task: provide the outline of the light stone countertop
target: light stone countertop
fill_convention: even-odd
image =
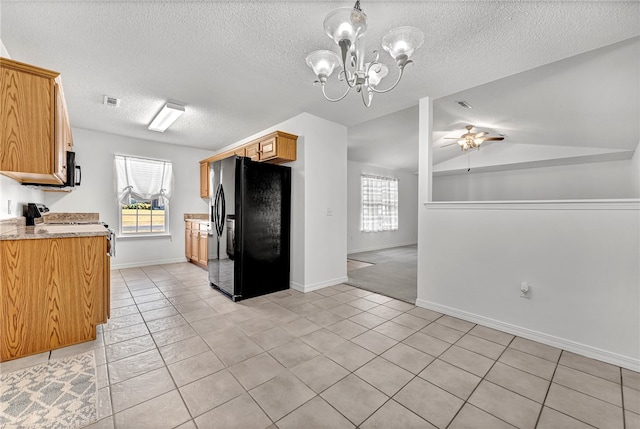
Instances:
[[[74,224],[58,225],[40,224],[33,226],[20,226],[16,229],[4,232],[0,237],[0,240],[44,239],[57,238],[90,237],[93,236],[107,236],[109,231],[101,224]]]

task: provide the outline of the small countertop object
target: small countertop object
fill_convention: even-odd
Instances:
[[[185,213],[184,215],[184,219],[185,221],[190,220],[209,220],[209,214],[207,213]]]

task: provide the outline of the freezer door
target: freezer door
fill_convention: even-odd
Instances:
[[[236,166],[235,215],[236,265],[235,269],[236,281],[236,291],[243,299],[289,288],[290,260],[291,171],[289,167],[263,163],[253,162],[246,158],[238,158]]]

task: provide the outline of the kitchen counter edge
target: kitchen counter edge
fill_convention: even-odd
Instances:
[[[108,231],[102,224],[88,224],[82,225],[78,224],[62,225],[54,225],[42,224],[34,226],[20,226],[16,229],[4,232],[0,236],[0,241],[11,240],[38,239],[67,238],[81,237],[104,236],[110,235]]]

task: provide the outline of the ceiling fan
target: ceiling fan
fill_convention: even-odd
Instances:
[[[504,140],[504,136],[496,137],[487,137],[488,132],[484,131],[473,133],[470,131],[475,127],[472,125],[467,125],[466,128],[467,132],[462,135],[458,138],[444,138],[447,139],[455,139],[458,141],[441,146],[442,148],[450,146],[456,143],[459,144],[462,151],[466,152],[471,149],[477,148],[479,150],[482,143],[486,141],[500,141]]]

